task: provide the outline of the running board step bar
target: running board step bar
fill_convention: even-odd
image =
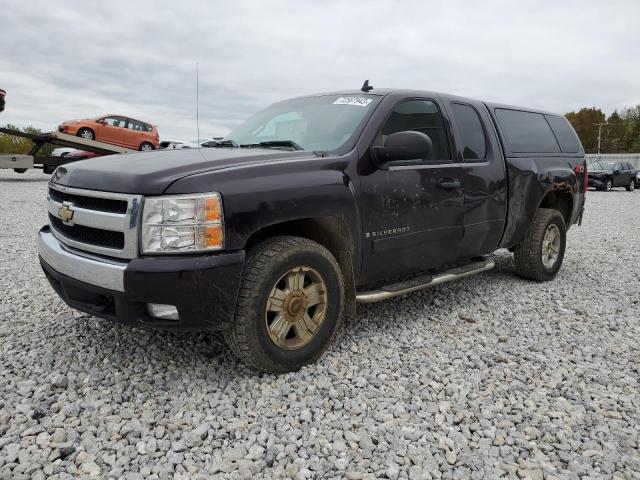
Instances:
[[[373,303],[438,285],[493,269],[495,266],[495,262],[487,257],[463,266],[454,268],[435,275],[423,275],[410,280],[386,286],[376,290],[356,293],[356,301],[359,303]]]

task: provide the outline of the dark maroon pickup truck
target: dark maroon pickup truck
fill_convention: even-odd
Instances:
[[[489,255],[501,247],[513,251],[517,274],[539,282],[553,279],[563,262],[567,228],[581,221],[587,184],[585,153],[571,125],[561,115],[431,92],[364,88],[359,90],[307,96],[277,103],[256,114],[210,148],[149,152],[82,161],[57,168],[48,189],[49,224],[39,232],[40,264],[53,287],[71,307],[104,318],[132,325],[181,329],[221,329],[232,351],[250,365],[269,372],[289,372],[317,359],[329,344],[345,315],[354,316],[356,303],[379,301],[491,269],[495,265]]]

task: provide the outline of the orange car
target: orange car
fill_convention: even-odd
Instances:
[[[157,149],[159,145],[159,136],[156,127],[151,124],[120,115],[106,115],[93,119],[75,120],[62,123],[58,128],[60,132],[81,137],[87,139],[94,140],[143,151]]]

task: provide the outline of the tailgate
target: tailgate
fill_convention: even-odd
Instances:
[[[15,154],[0,154],[0,168],[20,169],[24,169],[33,168],[34,164],[33,160],[33,156],[29,155]]]

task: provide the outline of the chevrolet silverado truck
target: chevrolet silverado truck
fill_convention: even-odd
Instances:
[[[579,139],[565,118],[556,114],[425,91],[363,89],[315,95],[278,102],[253,116],[210,148],[162,151],[88,160],[58,167],[49,182],[47,199],[49,222],[38,234],[40,262],[51,285],[69,306],[92,315],[130,325],[168,329],[221,330],[232,352],[253,368],[276,373],[295,370],[316,360],[329,345],[344,317],[354,317],[357,302],[375,302],[493,269],[492,252],[506,248],[514,253],[516,273],[529,280],[551,281],[562,265],[568,227],[581,222],[587,184],[586,160]]]

